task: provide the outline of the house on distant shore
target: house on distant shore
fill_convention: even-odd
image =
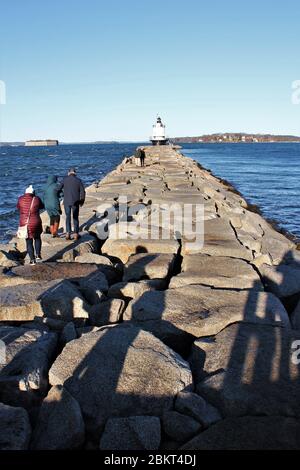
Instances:
[[[45,139],[47,140],[30,140],[25,142],[25,146],[57,146],[59,145],[59,141],[57,140]]]

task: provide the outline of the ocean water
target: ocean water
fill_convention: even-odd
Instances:
[[[55,147],[0,147],[0,243],[6,243],[16,231],[18,226],[18,213],[16,206],[18,196],[22,195],[29,184],[33,184],[39,195],[49,175],[56,175],[60,178],[64,177],[70,167],[74,166],[78,170],[78,175],[86,186],[102,178],[119,164],[125,156],[130,156],[138,144],[88,144],[62,145]]]
[[[264,216],[270,219],[277,221],[279,226],[294,235],[300,242],[300,143],[292,143],[216,144],[183,144],[181,152],[201,163],[204,167],[211,170],[215,175],[227,180],[251,203],[259,206]]]
[[[293,234],[300,239],[300,219],[299,215],[300,203],[300,144],[197,144],[183,144],[181,152],[194,159],[217,175],[231,182],[244,196],[250,202],[259,206],[266,217],[277,220],[280,226]],[[79,175],[86,185],[102,178],[119,164],[124,157],[132,154],[138,144],[90,144],[63,145],[56,147],[0,147],[0,243],[6,243],[16,231],[18,224],[18,213],[16,209],[17,198],[24,193],[25,188],[30,184],[34,185],[39,195],[47,179],[48,175],[55,174],[59,177],[64,177],[71,166],[76,166]]]

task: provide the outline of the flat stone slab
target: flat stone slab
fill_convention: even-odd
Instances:
[[[84,264],[66,263],[62,262],[58,263],[52,262],[44,263],[38,264],[34,266],[28,265],[20,266],[12,269],[11,272],[14,276],[17,276],[26,280],[30,280],[32,282],[39,282],[44,281],[48,282],[53,280],[62,279],[75,279],[88,276],[93,273],[97,272],[97,266],[94,264]]]
[[[180,450],[186,451],[211,450],[299,450],[300,446],[300,421],[296,419],[292,418],[277,416],[268,417],[264,416],[256,417],[248,416],[237,418],[228,418],[214,425],[185,444]]]
[[[211,239],[207,240],[205,236],[203,244],[198,242],[198,240],[182,240],[182,254],[183,256],[191,254],[201,253],[216,257],[219,256],[226,257],[243,259],[250,262],[253,258],[252,252],[243,246],[235,239]]]
[[[57,344],[57,335],[54,333],[49,333],[40,329],[35,329],[7,326],[0,326],[0,339],[2,342],[0,372],[0,401],[10,405],[22,406],[27,407],[34,405],[40,400],[47,391],[48,383],[48,369]],[[5,345],[5,351],[3,347],[3,342]]]
[[[250,324],[241,323],[229,326],[213,338],[206,338],[195,340],[190,361],[197,385],[197,392],[219,409],[223,417],[232,416],[255,415],[280,415],[300,417],[300,404],[299,400],[300,386],[300,364],[296,364],[297,354],[293,354],[295,350],[293,343],[300,340],[300,332],[283,328],[268,325]]]
[[[287,312],[279,300],[271,293],[252,291],[214,290],[200,286],[185,286],[185,287],[163,291],[152,291],[146,292],[139,298],[130,302],[123,316],[124,320],[131,321],[150,331],[176,349],[182,342],[184,334],[188,334],[198,338],[210,335],[215,335],[229,325],[236,322],[249,322],[257,324],[281,325],[289,328],[290,324]]]
[[[55,280],[48,282],[40,282],[10,287],[0,288],[0,321],[29,321],[42,316],[54,318],[66,321],[72,321],[73,318],[88,318],[88,305],[77,288],[67,280]]]
[[[290,296],[295,294],[300,293],[300,266],[290,265],[269,266],[264,264],[258,268],[262,277],[264,282],[267,289],[272,292],[276,295],[281,298]]]
[[[110,287],[108,293],[108,297],[115,298],[129,298],[133,299],[141,296],[144,292],[152,290],[161,290],[165,288],[166,284],[164,280],[158,279],[152,279],[150,280],[142,280],[138,282],[120,282],[115,284]]]
[[[123,263],[127,262],[130,256],[139,253],[149,253],[153,254],[162,253],[176,254],[179,249],[179,243],[175,240],[149,240],[139,239],[135,240],[129,239],[122,240],[118,239],[107,239],[102,247],[102,253],[115,257],[119,258]]]
[[[67,344],[50,369],[49,376],[51,385],[63,385],[78,402],[82,411],[86,427],[95,437],[99,436],[107,419],[111,417],[139,415],[149,415],[160,416],[167,409],[172,408],[174,398],[178,392],[184,389],[191,389],[192,378],[189,366],[182,358],[149,333],[138,328],[127,325],[120,325],[110,328],[104,328],[98,331],[85,334],[78,339]]]
[[[75,261],[82,264],[91,263],[99,265],[102,265],[113,266],[113,263],[107,257],[99,255],[95,253],[87,253],[83,255],[76,256]]]
[[[175,255],[171,253],[151,254],[140,253],[140,254],[130,256],[128,261],[124,267],[123,281],[135,281],[143,279],[163,279],[167,278],[173,267],[175,259]]]
[[[243,260],[224,257],[215,257],[198,254],[187,255],[183,258],[182,267],[182,272],[178,275],[172,278],[169,287],[172,288],[177,288],[185,285],[196,284],[206,285],[210,287],[236,289],[247,289],[264,290],[259,276],[252,266]]]

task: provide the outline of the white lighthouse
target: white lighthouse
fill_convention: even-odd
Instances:
[[[166,145],[168,142],[168,138],[166,137],[165,130],[165,126],[162,122],[160,117],[157,117],[156,122],[153,126],[152,137],[151,135],[150,139],[153,145]]]

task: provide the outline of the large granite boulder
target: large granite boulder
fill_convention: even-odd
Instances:
[[[116,298],[114,299],[109,299],[95,305],[91,307],[89,314],[89,318],[92,325],[98,326],[102,326],[107,325],[113,323],[117,323],[120,319],[122,314],[125,309],[125,301],[121,299]]]
[[[27,321],[32,320],[36,317],[44,316],[71,322],[73,318],[88,318],[88,305],[76,286],[67,280],[56,280],[48,282],[40,282],[10,287],[0,288],[0,321]]]
[[[300,293],[300,266],[283,264],[278,266],[269,266],[264,264],[258,268],[262,277],[264,283],[266,287],[266,289],[272,292],[276,295],[281,298],[290,296],[295,294]]]
[[[47,396],[44,400],[40,409],[36,425],[34,429],[33,435],[30,447],[35,450],[55,450],[72,449],[80,447],[84,443],[85,434],[84,423],[79,405],[75,399],[71,396],[67,390],[60,386],[53,386],[50,390]]]
[[[112,284],[117,282],[121,279],[122,275],[122,270],[120,270],[120,266],[114,264],[105,256],[100,255],[95,253],[89,253],[82,255],[75,257],[75,262],[81,264],[86,264],[88,265],[92,263],[97,266],[98,270],[102,272],[106,277],[109,284]]]
[[[204,244],[196,240],[189,240],[183,239],[182,246],[182,256],[189,255],[200,253],[205,254],[216,257],[218,256],[243,259],[243,260],[250,261],[254,258],[252,252],[239,243],[238,239],[218,239],[220,238],[213,239],[212,234],[209,239],[205,237],[204,240]]]
[[[51,385],[63,385],[78,402],[81,408],[86,426],[89,431],[98,436],[106,421],[110,417],[138,415],[149,415],[160,416],[167,409],[171,409],[175,397],[179,391],[192,388],[192,377],[188,364],[178,355],[149,333],[138,328],[127,325],[120,325],[110,328],[103,328],[98,331],[86,334],[67,344],[50,369],[49,376]]]
[[[247,291],[214,290],[196,285],[162,291],[150,291],[145,293],[139,298],[130,302],[123,316],[123,320],[129,320],[151,332],[176,350],[183,353],[182,348],[189,339],[187,334],[197,338],[218,333],[230,324],[237,322],[249,322],[257,324],[269,324],[274,325],[279,324],[286,327],[290,326],[288,315],[280,301],[272,294],[253,290]]]
[[[293,353],[293,347],[294,341],[299,341],[300,332],[268,325],[250,324],[241,323],[229,326],[214,337],[195,340],[190,359],[191,365],[197,385],[197,392],[220,410],[223,416],[262,415],[271,415],[300,416],[300,404],[299,400],[300,386],[299,372],[300,366],[294,358]]]
[[[172,269],[174,263],[175,257],[172,253],[151,254],[139,253],[141,254],[132,255],[127,262],[124,267],[123,281],[137,281],[141,279],[166,279]]]
[[[254,236],[245,231],[240,229],[236,229],[236,232],[238,240],[244,247],[250,250],[256,255],[260,254],[262,246],[261,239]]]
[[[87,264],[93,263],[99,265],[113,266],[113,263],[107,257],[94,253],[87,253],[83,255],[76,256],[75,261],[79,263],[84,264],[89,263]]]
[[[132,417],[114,418],[108,419],[103,433],[100,440],[100,449],[103,450],[133,451],[144,450],[158,450],[160,444],[161,436],[160,421],[158,417],[152,416],[130,416]]]
[[[189,254],[202,253],[214,256],[221,256],[244,259],[245,260],[251,260],[253,257],[252,252],[239,243],[232,228],[229,223],[229,221],[223,218],[218,218],[210,220],[206,220],[204,224],[204,236],[202,241],[199,233],[198,235],[199,240],[187,240],[184,239],[182,243],[182,255],[184,256]]]
[[[27,450],[29,444],[31,433],[31,428],[29,418],[26,410],[20,407],[13,407],[0,403],[0,451],[6,451]]]
[[[81,292],[89,304],[93,305],[98,303],[105,299],[105,294],[108,290],[108,283],[105,275],[100,270],[96,270],[98,271],[93,273],[90,276],[80,279],[78,284]]]
[[[102,253],[119,258],[123,263],[126,263],[131,255],[139,253],[149,253],[153,254],[162,253],[176,254],[179,249],[179,243],[175,240],[165,240],[131,239],[116,239],[110,238],[106,240],[101,249]]]
[[[76,251],[76,255],[79,256],[85,255],[89,253],[98,253],[99,247],[99,243],[98,239],[94,236],[90,234],[86,233],[87,234],[82,235],[78,242],[75,241],[72,245]]]
[[[299,450],[300,444],[300,421],[296,419],[292,418],[277,416],[266,417],[266,416],[255,417],[251,416],[246,416],[237,418],[228,418],[216,424],[197,436],[179,449],[184,451],[211,450]]]
[[[167,436],[175,441],[183,443],[190,439],[194,436],[201,431],[202,427],[200,423],[193,418],[189,416],[180,413],[176,411],[171,410],[164,413],[162,419],[162,423],[163,429]]]
[[[75,326],[73,322],[67,322],[62,329],[59,340],[60,344],[64,346],[67,343],[72,340],[77,338],[77,334]]]
[[[282,263],[283,260],[289,252],[295,248],[295,244],[289,240],[283,235],[274,230],[267,222],[262,219],[262,226],[264,230],[264,234],[261,240],[262,242],[262,248],[261,250],[263,254],[269,254],[271,258],[274,265],[278,265]]]
[[[179,412],[183,414],[191,417],[198,421],[205,428],[221,420],[222,418],[217,408],[216,408],[209,403],[200,396],[195,393],[191,392],[180,392],[176,398],[175,405],[175,409]]]
[[[55,350],[57,342],[57,335],[54,333],[49,333],[40,329],[36,329],[8,326],[0,327],[1,353],[0,376],[0,400],[5,403],[12,405],[29,407],[38,403],[45,394],[48,386],[48,373]]]
[[[151,279],[149,280],[144,280],[137,282],[122,282],[114,284],[110,287],[108,293],[108,297],[119,298],[129,298],[133,299],[141,296],[145,292],[152,290],[161,290],[165,288],[166,284],[164,280],[160,279]]]
[[[182,267],[182,271],[179,275],[172,277],[169,288],[177,288],[185,285],[200,284],[217,288],[230,289],[250,289],[263,290],[263,286],[258,275],[252,266],[243,260],[225,257],[217,257],[198,254],[187,255],[183,258]]]

